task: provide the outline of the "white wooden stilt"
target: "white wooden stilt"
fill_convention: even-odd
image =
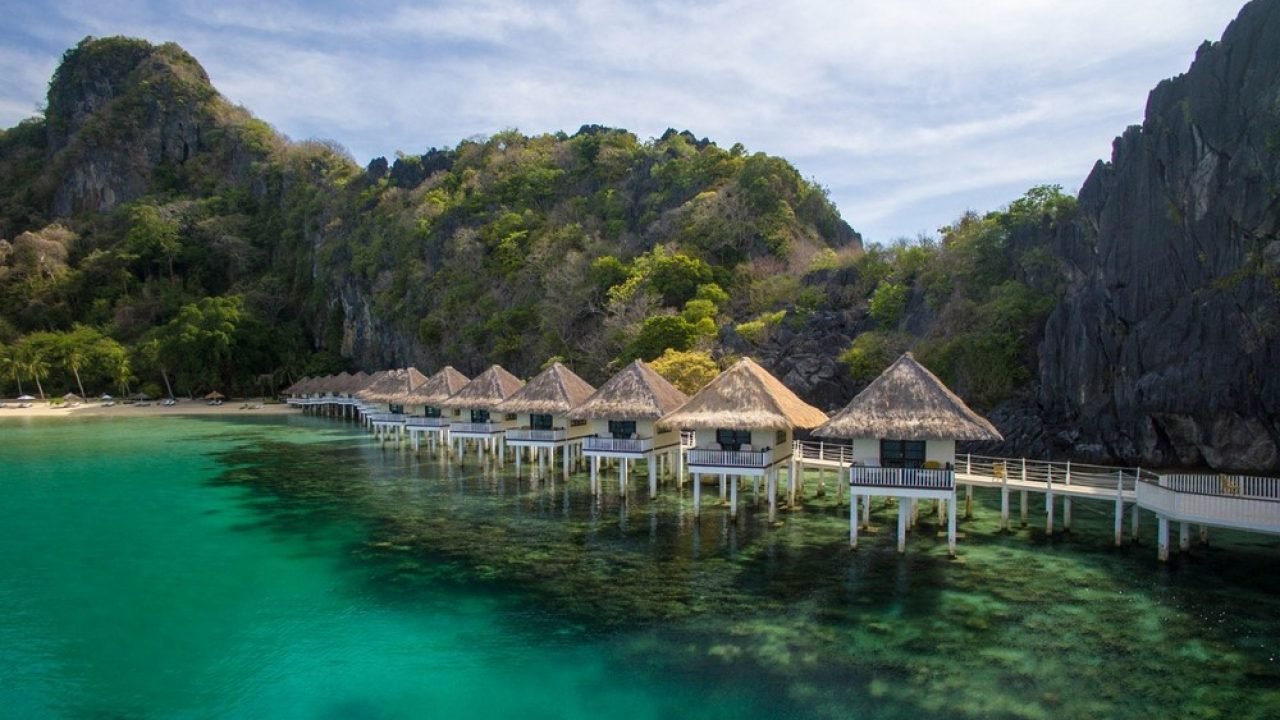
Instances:
[[[591,461],[590,473],[591,475],[591,490],[593,495],[599,494],[599,478],[600,456],[592,456]]]
[[[858,507],[858,495],[850,495],[850,549],[857,549],[858,545],[858,532],[859,528]]]
[[[1190,550],[1191,539],[1191,525],[1187,522],[1181,522],[1179,525],[1179,551],[1186,552]]]
[[[1006,483],[1001,489],[1001,514],[1000,529],[1007,532],[1009,529],[1009,491]]]
[[[1136,541],[1139,535],[1139,508],[1136,503],[1132,506],[1131,515],[1131,536]]]
[[[522,457],[523,453],[519,451],[515,452],[515,466],[516,476],[519,477],[521,476],[522,461]]]
[[[777,510],[777,484],[778,478],[776,470],[771,470],[767,472],[767,491],[769,503],[769,522],[776,522]]]
[[[1119,490],[1116,496],[1115,505],[1114,528],[1114,543],[1116,547],[1121,547],[1123,539],[1123,496]]]
[[[906,545],[906,534],[911,508],[910,499],[899,497],[898,502],[899,506],[898,511],[897,547],[898,553],[905,553]]]
[[[973,497],[974,490],[972,485],[965,485],[965,511],[964,515],[965,519],[972,519]]]
[[[948,552],[950,557],[956,557],[957,518],[956,505],[954,498],[948,504],[947,532],[948,542]]]
[[[696,518],[700,517],[700,500],[701,474],[691,474],[691,480],[693,484],[694,516]]]
[[[1021,524],[1024,528],[1028,523],[1028,493],[1025,489],[1021,491],[1020,504]]]
[[[720,501],[723,505],[727,498],[727,475],[723,473],[719,475],[719,491]]]
[[[1046,518],[1045,533],[1050,536],[1054,533],[1054,495],[1052,489],[1052,483],[1049,483],[1045,498],[1046,510]]]
[[[1063,496],[1063,528],[1065,532],[1070,532],[1072,523],[1072,499],[1068,496]]]
[[[1199,525],[1199,541],[1201,545],[1209,545],[1209,526],[1205,525]]]
[[[729,480],[730,490],[730,518],[735,520],[737,516],[739,476],[734,476]]]
[[[625,496],[627,492],[627,487],[629,479],[629,471],[630,461],[624,460],[619,463],[620,480],[619,485],[619,492],[620,496]]]
[[[656,499],[658,486],[658,476],[657,459],[651,455],[647,461],[649,485],[649,500]]]

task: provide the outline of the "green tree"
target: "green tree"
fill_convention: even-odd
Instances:
[[[41,380],[48,376],[49,370],[49,345],[39,336],[48,334],[38,333],[27,336],[20,341],[14,351],[15,357],[23,372],[36,383],[41,401],[46,399]]]
[[[720,369],[709,353],[704,351],[681,351],[668,349],[659,357],[650,362],[653,369],[683,392],[691,396],[701,389],[719,374]]]
[[[869,313],[883,328],[896,327],[905,313],[908,296],[908,288],[904,285],[896,283],[882,283],[873,294],[869,303]]]
[[[125,238],[130,252],[158,263],[163,261],[167,269],[170,280],[174,280],[174,261],[182,249],[179,233],[180,229],[176,221],[166,217],[153,205],[140,204],[134,206],[129,213],[130,227]]]
[[[648,361],[656,358],[669,348],[681,351],[690,349],[698,336],[698,327],[682,317],[674,315],[660,315],[647,318],[642,324],[636,336],[628,346],[624,360],[629,360],[637,358]]]

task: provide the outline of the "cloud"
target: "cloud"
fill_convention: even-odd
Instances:
[[[1239,0],[1078,0],[1070,4],[1045,0],[815,1],[787,4],[758,0],[517,2],[513,1],[348,3],[330,2],[175,2],[57,0],[22,15],[18,35],[0,33],[0,73],[22,80],[0,81],[0,125],[16,121],[15,107],[35,107],[56,57],[85,34],[126,34],[179,42],[200,59],[221,91],[294,138],[325,137],[342,142],[359,158],[452,145],[465,137],[515,127],[530,133],[574,130],[586,122],[626,127],[642,137],[659,136],[667,127],[686,128],[721,143],[782,155],[827,188],[848,221],[873,239],[884,240],[947,223],[968,207],[984,210],[1006,203],[1032,184],[1058,182],[1073,190],[1126,124],[1140,121],[1146,94],[1160,79],[1185,70],[1201,40],[1218,36],[1237,10]]]

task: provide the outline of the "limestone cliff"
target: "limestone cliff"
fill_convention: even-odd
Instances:
[[[1258,0],[1247,5],[1218,42],[1203,44],[1187,74],[1160,83],[1149,95],[1144,122],[1117,138],[1110,163],[1098,162],[1080,191],[1078,228],[1058,251],[1079,278],[1047,322],[1040,351],[1039,406],[1057,435],[1057,452],[1154,466],[1197,465],[1253,471],[1280,470],[1280,177],[1280,1]]]

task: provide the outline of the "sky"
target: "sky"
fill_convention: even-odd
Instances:
[[[543,1],[395,2],[192,0],[0,0],[0,128],[40,112],[50,77],[64,51],[86,36],[124,35],[179,43],[200,61],[221,93],[295,140],[318,138],[339,142],[362,164],[374,157],[414,154],[514,127],[527,134],[576,130],[585,123],[627,128],[643,139],[658,137],[668,128],[687,129],[726,148],[734,144],[786,158],[806,177],[826,187],[842,216],[870,242],[931,235],[967,210],[996,210],[1037,184],[1058,184],[1073,194],[1126,126],[1141,123],[1147,93],[1162,79],[1185,72],[1203,40],[1217,40],[1243,4],[1241,0],[821,0]]]

